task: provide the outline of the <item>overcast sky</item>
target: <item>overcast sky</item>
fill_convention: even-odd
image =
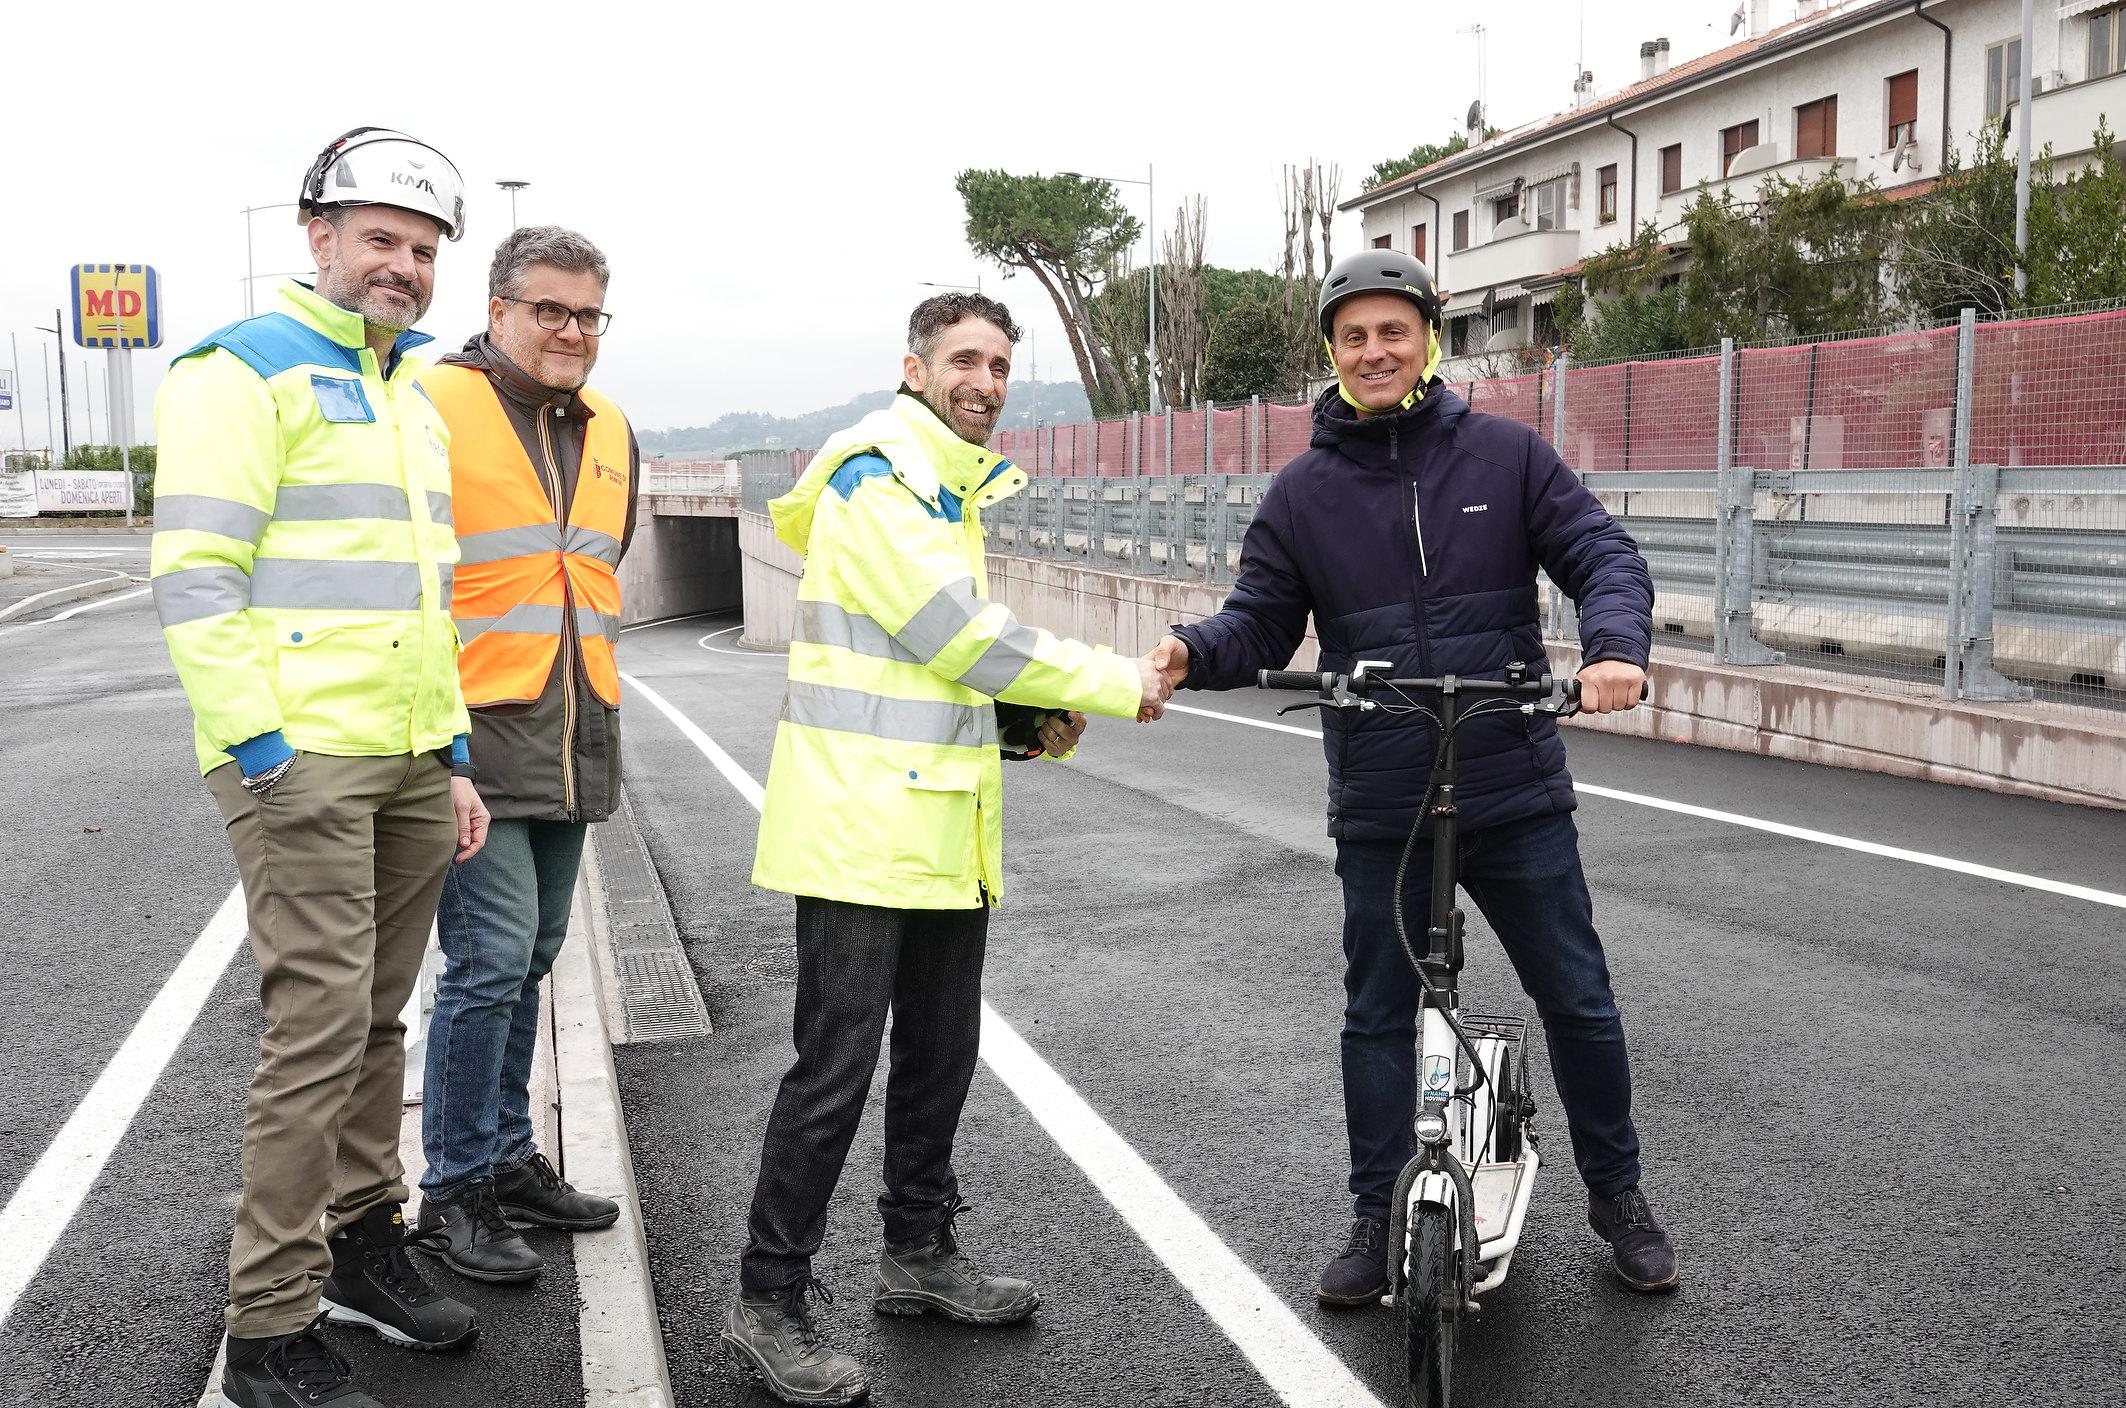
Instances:
[[[422,328],[452,347],[484,324],[485,265],[510,216],[498,179],[526,179],[518,218],[575,226],[603,247],[614,270],[606,305],[616,316],[594,379],[643,429],[705,423],[727,410],[803,413],[894,382],[907,310],[935,283],[983,283],[1033,330],[1014,375],[1074,376],[1056,318],[1035,282],[980,264],[966,248],[953,176],[966,166],[1140,177],[1153,165],[1162,227],[1186,195],[1208,198],[1208,258],[1217,265],[1271,267],[1281,255],[1280,168],[1310,157],[1341,164],[1346,199],[1375,161],[1456,131],[1477,89],[1476,19],[1488,24],[1488,99],[1494,125],[1509,127],[1567,106],[1583,28],[1581,0],[1355,7],[1079,2],[906,7],[877,3],[497,5],[12,5],[4,27],[0,180],[0,332],[16,334],[28,444],[46,444],[42,333],[77,261],[146,261],[163,279],[163,348],[133,354],[142,438],[149,438],[151,400],[167,358],[242,313],[246,207],[291,201],[316,150],[354,125],[397,126],[444,150],[468,180],[468,234],[440,254],[436,300]],[[1604,92],[1635,78],[1640,41],[1666,35],[1678,62],[1725,43],[1734,0],[1586,0],[1584,59]],[[258,273],[308,269],[293,210],[253,215]],[[91,369],[98,440],[105,440],[102,354],[69,346],[70,370]],[[0,445],[15,447],[23,418],[0,416]],[[1357,218],[1344,216],[1336,248],[1355,245]],[[1773,23],[1793,17],[1794,0],[1772,0]],[[1144,187],[1121,186],[1122,197],[1143,212]],[[76,441],[86,409],[76,382]]]

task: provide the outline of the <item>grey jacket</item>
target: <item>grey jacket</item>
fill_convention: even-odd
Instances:
[[[537,701],[472,709],[470,747],[478,792],[494,818],[590,822],[605,819],[617,804],[622,769],[619,710],[607,708],[592,691],[579,651],[558,651],[554,671]],[[578,483],[586,423],[592,413],[575,394],[546,388],[513,365],[482,332],[443,362],[485,371],[532,462],[548,485],[558,520],[565,520]],[[546,415],[555,463],[542,461],[536,422]],[[623,557],[634,532],[638,495],[630,495],[622,543]],[[639,486],[640,453],[630,428],[630,479]]]

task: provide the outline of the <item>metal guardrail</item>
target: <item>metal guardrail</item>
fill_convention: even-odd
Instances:
[[[729,496],[739,493],[742,480],[740,471],[734,468],[722,470],[651,470],[643,476],[643,492],[655,495],[672,495],[695,494]]]
[[[1905,678],[1937,671],[1944,698],[2026,699],[2035,684],[2065,691],[2079,703],[2126,705],[2126,466],[1999,467],[1978,466],[1879,471],[1642,471],[1590,474],[1584,480],[1639,543],[1655,579],[1658,615],[1669,635],[1709,639],[1715,660],[1738,665],[1794,662]],[[1240,546],[1272,474],[1116,477],[1041,476],[982,516],[992,551],[1139,575],[1228,583],[1237,569]],[[794,481],[786,465],[744,471],[742,503],[757,513]],[[1551,635],[1576,634],[1571,602],[1551,592]],[[1999,526],[2003,501],[2025,506],[2017,526]]]

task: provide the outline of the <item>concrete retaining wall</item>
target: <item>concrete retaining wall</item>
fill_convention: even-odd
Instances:
[[[738,608],[742,597],[738,524],[730,517],[657,515],[646,495],[639,509],[634,536],[620,570],[624,624]]]
[[[1875,690],[1865,681],[1825,680],[1792,668],[1721,667],[1676,651],[1657,650],[1650,705],[1628,713],[1574,721],[1579,726],[2096,806],[2126,808],[2126,719],[2114,724],[2045,704],[1991,705],[1914,697]],[[1064,562],[996,555],[990,558],[991,591],[1027,623],[1136,655],[1152,648],[1170,623],[1209,616],[1223,602],[1224,588],[1092,570]],[[771,649],[786,645],[791,631],[799,560],[776,540],[764,516],[741,513],[739,533],[744,562],[745,641]],[[1553,671],[1567,673],[1578,665],[1577,644],[1549,642]],[[1317,646],[1310,632],[1292,668],[1312,668]]]

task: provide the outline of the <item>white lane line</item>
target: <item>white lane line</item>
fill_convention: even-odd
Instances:
[[[780,657],[788,655],[788,651],[747,650],[739,651],[730,650],[708,644],[711,640],[743,629],[743,624],[704,635],[696,642],[698,647],[716,653],[747,658]]]
[[[46,623],[54,623],[68,620],[77,615],[148,595],[153,591],[151,586],[134,591],[100,598],[79,606],[72,607],[47,619]]]
[[[1241,1352],[1282,1400],[1293,1408],[1383,1408],[1378,1399],[1208,1226],[1160,1176],[985,1000],[982,1004],[981,1057]],[[641,682],[623,674],[625,683],[671,719],[757,811],[765,790],[698,727]]]
[[[240,885],[222,903],[71,1116],[0,1212],[0,1242],[11,1254],[0,1261],[0,1324],[4,1324],[76,1213],[216,985],[246,933],[246,913]]]
[[[656,620],[623,627],[622,634],[660,626],[667,625],[714,616],[727,615],[728,611],[709,611]]]
[[[2110,906],[2126,909],[2126,895],[1934,854],[1907,849],[1763,819],[1575,781],[1575,789],[1585,794],[1693,816],[1830,846],[1936,868]],[[1321,732],[1169,702],[1166,709],[1217,720],[1320,739]]]
[[[70,584],[45,591],[20,600],[0,610],[0,621],[28,612],[41,600],[76,590],[81,587],[128,577],[127,572],[104,569],[83,569],[103,571],[105,575],[88,581]]]

